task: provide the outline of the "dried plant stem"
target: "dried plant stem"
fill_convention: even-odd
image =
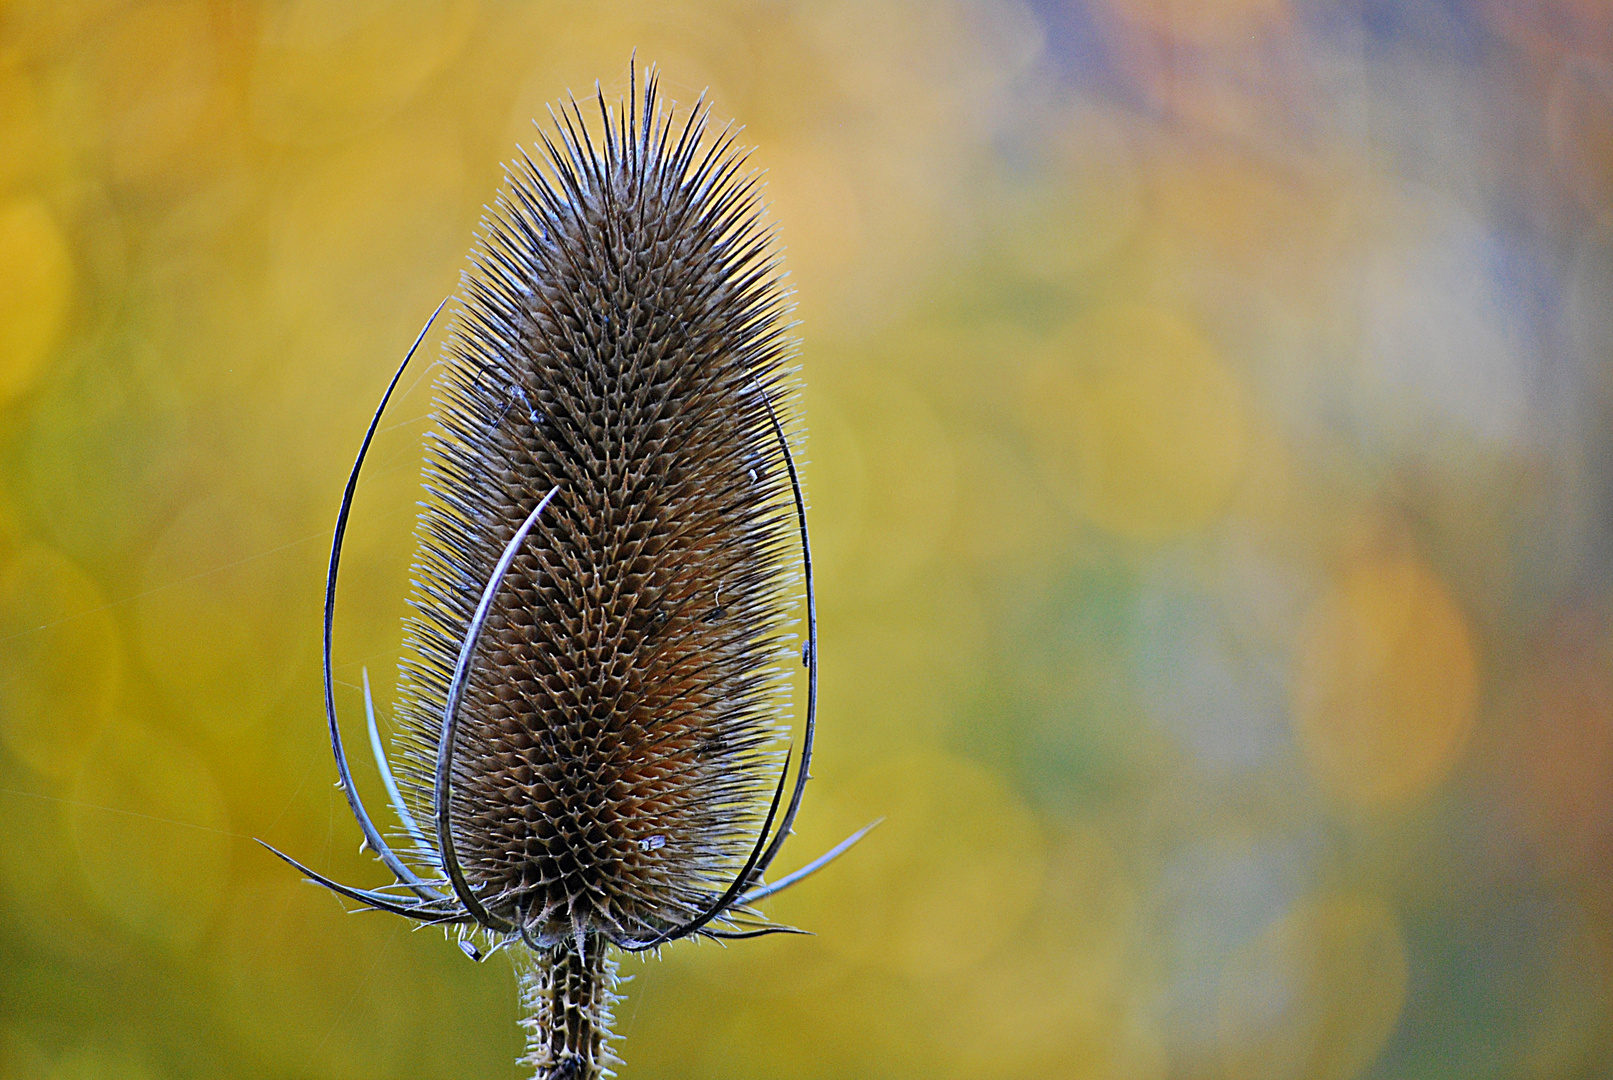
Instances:
[[[534,1069],[535,1080],[595,1080],[609,1074],[610,1066],[620,1062],[609,1046],[612,1005],[616,1002],[617,963],[608,956],[608,944],[601,934],[588,934],[580,944],[574,939],[529,953],[517,949],[519,993],[528,1039],[526,1053],[520,1063]]]

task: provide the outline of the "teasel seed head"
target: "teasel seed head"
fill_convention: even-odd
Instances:
[[[336,718],[330,646],[342,540],[364,457],[404,368],[398,368],[365,436],[339,511],[326,589],[324,666],[327,720],[341,784],[366,840],[399,881],[379,891],[341,885],[285,857],[322,885],[370,907],[461,930],[461,945],[474,960],[513,943],[531,950],[521,968],[530,1064],[544,1080],[607,1075],[615,967],[609,948],[643,952],[688,935],[731,939],[784,931],[749,906],[812,873],[855,843],[867,829],[772,885],[761,880],[788,835],[808,778],[816,703],[816,626],[805,505],[786,429],[796,410],[788,295],[756,177],[730,129],[714,135],[703,102],[680,120],[661,104],[653,71],[614,113],[599,93],[597,130],[574,100],[554,114],[536,163],[524,153],[482,225],[437,379],[400,694],[401,785],[382,746],[365,675],[365,706],[375,760],[414,862],[393,851],[357,796]],[[800,581],[806,597],[808,691],[797,770],[774,749],[789,696],[793,588]]]
[[[542,944],[599,933],[616,942],[648,940],[698,914],[743,861],[757,820],[784,682],[793,543],[789,479],[769,410],[789,410],[787,298],[754,187],[730,138],[704,143],[704,111],[676,130],[659,108],[651,78],[641,116],[605,110],[597,146],[576,103],[558,115],[558,141],[545,137],[547,171],[526,157],[510,172],[462,282],[463,313],[447,345],[427,453],[426,492],[400,702],[408,743],[402,779],[422,810],[432,805],[445,702],[473,612],[502,550],[538,501],[557,489],[497,589],[461,699],[449,819],[465,877],[488,911]]]

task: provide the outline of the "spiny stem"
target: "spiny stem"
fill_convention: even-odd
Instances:
[[[530,952],[518,950],[525,958],[518,961],[520,1001],[525,1017],[521,1022],[528,1034],[527,1051],[521,1063],[534,1069],[534,1080],[593,1080],[612,1075],[609,1066],[620,1062],[610,1048],[611,1009],[616,1000],[617,963],[607,955],[608,945],[601,934],[587,934],[580,943],[574,939]]]

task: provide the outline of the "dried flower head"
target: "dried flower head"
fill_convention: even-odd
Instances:
[[[680,123],[659,103],[654,71],[614,114],[599,95],[602,129],[592,134],[575,100],[558,112],[538,163],[523,155],[483,225],[436,387],[400,706],[403,751],[396,779],[382,748],[364,681],[372,749],[402,828],[401,856],[377,830],[351,782],[333,702],[330,645],[339,554],[358,473],[401,366],[367,432],[339,511],[326,594],[325,673],[327,715],[341,783],[367,841],[399,880],[381,891],[350,888],[300,867],[316,881],[367,906],[459,929],[461,946],[475,959],[512,943],[526,947],[521,998],[528,1011],[528,1062],[543,1079],[608,1074],[614,949],[640,952],[686,936],[729,938],[784,932],[750,906],[838,856],[857,836],[786,879],[762,885],[801,803],[811,751],[817,665],[806,513],[785,424],[795,411],[787,296],[757,185],[731,130],[709,137],[709,111],[699,105]],[[789,691],[790,594],[799,569],[806,588],[808,692],[800,762],[788,789],[789,763],[770,750]]]

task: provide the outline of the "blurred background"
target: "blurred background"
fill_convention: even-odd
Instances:
[[[851,854],[768,909],[818,936],[670,948],[660,962],[627,961],[622,1078],[1094,1077],[1118,1080],[1603,1077],[1613,1074],[1613,427],[1613,10],[1600,0],[1110,0],[631,3],[12,0],[0,4],[0,1075],[13,1079],[513,1077],[520,1042],[508,963],[471,964],[438,934],[381,914],[352,915],[250,841],[259,836],[348,881],[382,882],[336,789],[321,717],[317,648],[324,558],[342,481],[384,382],[435,304],[454,289],[480,215],[535,118],[566,91],[624,93],[629,55],[660,65],[665,94],[687,107],[703,90],[756,148],[799,292],[812,517],[821,572],[823,693],[816,779],[783,864],[798,865],[877,815],[888,821]],[[430,382],[419,365],[373,451],[350,536],[336,644],[339,699],[362,757],[360,674],[366,667],[389,718]]]

